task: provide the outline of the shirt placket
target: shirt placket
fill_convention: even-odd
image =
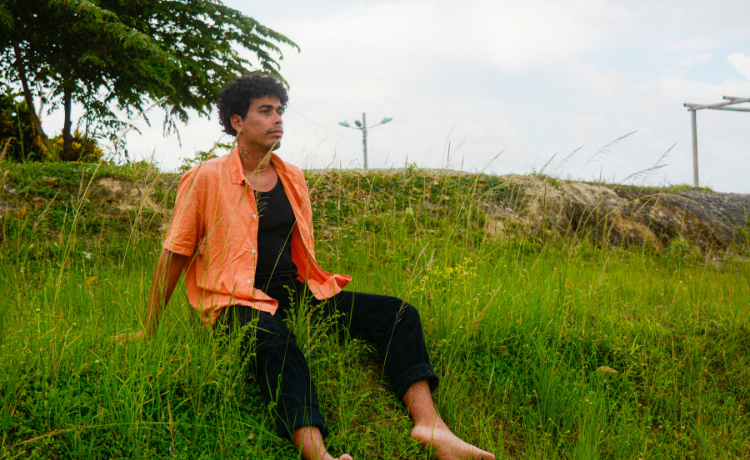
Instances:
[[[249,236],[250,256],[252,259],[252,270],[250,273],[250,277],[247,281],[247,284],[251,294],[252,294],[254,286],[253,286],[256,273],[258,260],[257,243],[259,227],[259,221],[257,205],[254,191],[248,184],[243,183],[245,198],[249,204],[250,220]]]

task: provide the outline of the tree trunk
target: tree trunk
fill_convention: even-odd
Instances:
[[[16,65],[18,70],[27,107],[29,113],[37,134],[38,135],[47,151],[50,152],[48,139],[42,128],[40,119],[38,117],[34,107],[32,95],[29,88],[21,52],[18,42],[13,39],[12,43],[16,57]]]
[[[73,137],[71,134],[71,120],[72,92],[69,85],[65,82],[63,98],[64,114],[64,124],[62,133],[63,141],[63,151],[61,157],[63,161],[73,161],[79,159],[75,157],[75,152],[72,151],[72,145]]]

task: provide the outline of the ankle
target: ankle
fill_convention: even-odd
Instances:
[[[333,458],[329,455],[325,446],[321,432],[319,428],[314,426],[308,426],[296,429],[292,434],[292,441],[299,449],[303,457],[307,460],[329,460]]]

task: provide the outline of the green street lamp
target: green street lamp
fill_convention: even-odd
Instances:
[[[393,120],[388,117],[382,119],[380,123],[373,126],[367,127],[366,122],[366,115],[364,112],[363,114],[361,123],[359,120],[355,120],[356,127],[352,127],[345,121],[339,123],[341,126],[362,131],[363,135],[363,143],[364,165],[364,170],[368,169],[367,152],[367,130],[387,123]]]

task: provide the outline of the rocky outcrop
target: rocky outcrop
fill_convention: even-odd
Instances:
[[[561,182],[543,177],[510,175],[503,177],[504,182],[518,186],[521,191],[513,203],[497,202],[490,204],[491,221],[487,231],[493,235],[502,235],[511,227],[520,227],[536,233],[554,232],[572,236],[591,234],[598,242],[616,245],[647,245],[659,251],[676,238],[683,238],[704,250],[725,249],[737,241],[738,229],[746,228],[750,214],[750,196],[738,194],[722,194],[694,189],[678,190],[623,187],[613,188],[585,183]]]
[[[152,187],[145,187],[134,181],[124,180],[108,177],[97,180],[89,196],[94,199],[115,207],[121,211],[128,211],[142,209],[150,209],[156,211],[161,211],[160,207],[153,201],[150,195]]]

